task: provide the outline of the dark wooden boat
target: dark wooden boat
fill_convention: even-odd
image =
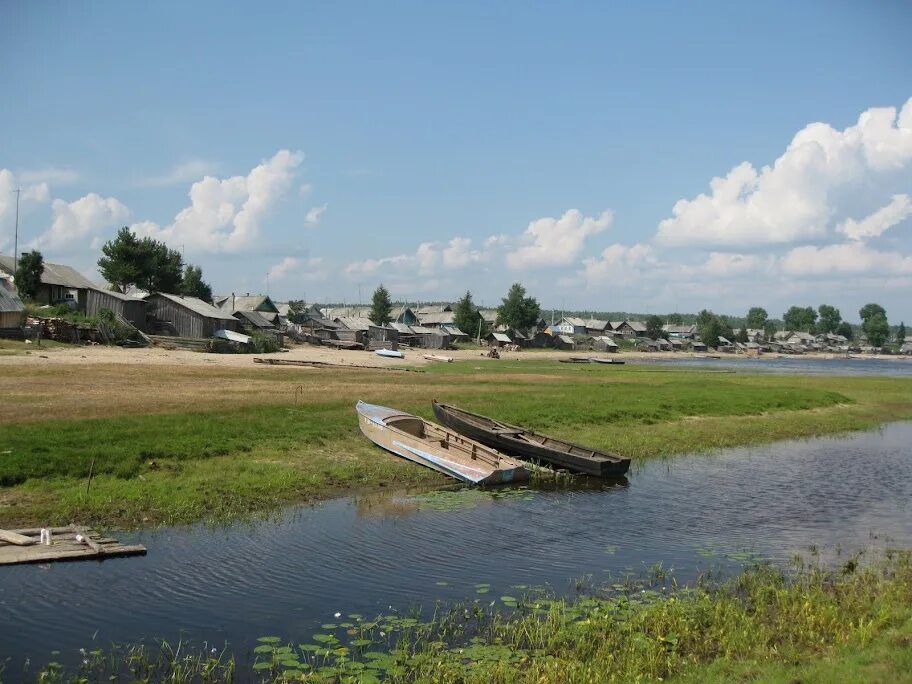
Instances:
[[[614,478],[623,476],[629,469],[630,459],[592,449],[489,418],[434,401],[433,408],[435,415],[442,424],[473,440],[520,458],[543,462],[575,472],[597,476]]]

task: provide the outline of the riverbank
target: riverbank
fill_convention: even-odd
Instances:
[[[408,485],[435,486],[446,484],[443,477],[380,451],[360,435],[352,408],[357,399],[389,404],[430,418],[433,398],[637,459],[864,429],[890,421],[912,418],[912,378],[876,377],[782,376],[649,366],[578,366],[528,357],[520,361],[473,361],[425,366],[422,373],[393,373],[381,369],[261,367],[244,357],[245,366],[227,366],[172,363],[127,363],[124,355],[118,363],[7,363],[0,375],[0,392],[5,397],[0,417],[0,527],[63,524],[74,521],[106,527],[172,524],[204,520],[223,521],[267,512],[289,503],[322,499],[354,490]]]
[[[720,682],[736,681],[795,682],[912,682],[912,557],[909,552],[894,552],[865,568],[853,557],[834,570],[804,563],[785,570],[766,565],[753,566],[728,581],[698,583],[695,587],[681,588],[659,567],[638,581],[624,580],[570,601],[535,591],[438,608],[427,623],[416,616],[393,614],[370,617],[339,614],[307,643],[286,642],[279,636],[262,636],[250,659],[239,665],[229,647],[207,649],[140,644],[84,653],[81,666],[68,670],[57,664],[38,670],[33,678],[43,681],[99,681],[115,675],[141,680],[195,681],[199,676],[212,683],[247,678],[273,682],[328,681],[494,684],[594,684],[635,681]]]

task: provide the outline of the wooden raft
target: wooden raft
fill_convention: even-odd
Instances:
[[[46,528],[51,534],[51,545],[39,543],[41,528],[33,528],[13,530],[0,530],[0,565],[5,565],[73,560],[93,559],[98,560],[111,557],[146,555],[146,548],[142,545],[122,545],[116,539],[104,537],[94,530],[75,526]],[[82,542],[78,542],[75,537],[80,534],[86,539]]]

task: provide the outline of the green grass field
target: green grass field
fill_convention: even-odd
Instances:
[[[369,370],[103,365],[69,366],[6,366],[0,382],[0,525],[65,523],[73,520],[107,526],[189,522],[202,519],[221,520],[272,510],[282,504],[335,495],[354,488],[443,484],[443,477],[378,450],[359,433],[353,407],[358,398],[385,404],[432,418],[431,398],[638,459],[869,428],[888,421],[912,418],[912,378],[836,377],[731,373],[636,366],[569,366],[547,360],[526,360],[516,362],[440,364],[423,373],[395,373]]]

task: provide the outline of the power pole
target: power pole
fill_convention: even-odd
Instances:
[[[17,194],[15,221],[14,244],[14,251],[13,255],[14,259],[13,270],[14,271],[13,275],[15,278],[15,274],[18,269],[18,232],[19,210],[19,201],[21,189],[18,188],[13,191]]]

